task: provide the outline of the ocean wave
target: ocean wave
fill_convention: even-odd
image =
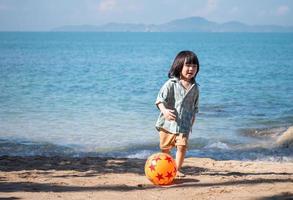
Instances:
[[[75,151],[72,147],[69,147],[57,145],[51,143],[41,142],[43,143],[38,142],[26,141],[15,141],[0,139],[0,156],[6,155],[11,156],[49,156],[47,157],[54,156],[63,155],[70,156],[74,156],[76,152]]]
[[[227,144],[219,141],[208,145],[203,148],[206,149],[212,149],[210,148],[215,149],[223,149],[227,150],[231,148],[227,145],[229,144]]]
[[[257,138],[266,137],[275,137],[280,135],[288,128],[286,127],[272,127],[270,128],[252,128],[240,129],[239,131],[241,135],[252,137],[259,137]]]
[[[284,132],[279,136],[276,142],[279,147],[284,148],[293,148],[293,126],[290,127]]]
[[[192,149],[186,154],[190,157],[194,157],[211,158],[217,160],[230,160],[253,161],[261,161],[284,162],[293,162],[293,154],[291,149],[285,148],[279,148],[275,147],[268,148],[261,146],[254,146],[250,145],[245,147],[243,146],[238,148],[222,149],[209,148],[198,150],[200,149]]]
[[[293,142],[292,138],[293,132],[293,126],[280,135],[277,140],[257,140],[257,142],[240,143],[236,143],[232,141],[222,140],[217,139],[193,138],[189,141],[189,149],[187,153],[187,157],[202,157],[211,158],[217,160],[251,160],[285,162],[293,162],[293,157],[292,146]],[[100,151],[98,149],[78,147],[76,146],[64,146],[48,143],[43,143],[24,141],[18,141],[0,140],[0,156],[45,156],[49,157],[54,156],[84,157],[88,156],[95,157],[135,158],[145,159],[154,153],[160,151],[158,143],[154,143],[138,145],[127,145],[118,149],[116,148]],[[172,154],[175,155],[176,149],[172,149]]]
[[[131,158],[146,159],[147,158],[154,153],[154,151],[148,150],[141,150],[143,151],[139,151],[135,153],[129,154],[131,155],[126,156],[127,158]]]

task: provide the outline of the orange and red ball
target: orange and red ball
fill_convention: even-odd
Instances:
[[[172,183],[176,175],[177,171],[176,164],[174,160],[171,155],[164,153],[158,153],[151,155],[147,160],[145,166],[145,174],[146,176],[153,184],[158,185],[168,185]]]

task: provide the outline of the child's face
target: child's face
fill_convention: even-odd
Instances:
[[[185,62],[187,61],[185,61],[181,72],[181,78],[188,80],[191,80],[195,75],[197,71],[198,67],[196,64],[186,64]]]

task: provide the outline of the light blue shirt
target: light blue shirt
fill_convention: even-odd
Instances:
[[[187,134],[191,131],[192,125],[192,120],[198,112],[199,90],[196,82],[186,91],[180,82],[178,78],[170,78],[162,87],[159,92],[156,101],[156,105],[163,103],[167,109],[175,110],[176,118],[175,122],[174,120],[170,121],[165,119],[162,112],[160,114],[156,123],[157,130],[164,129],[171,133],[176,134],[182,133],[183,134]]]

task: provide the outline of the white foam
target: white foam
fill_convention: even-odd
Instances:
[[[293,126],[292,126],[288,128],[285,132],[281,134],[277,140],[277,145],[281,147],[290,148],[292,148],[293,146]]]
[[[132,158],[145,159],[149,157],[153,152],[154,151],[147,150],[143,150],[141,151],[140,151],[136,153],[128,155],[127,158]]]
[[[224,149],[230,149],[230,148],[226,143],[220,142],[215,142],[217,143],[213,143],[209,145],[208,145],[205,147],[203,148],[209,149],[209,148]]]

